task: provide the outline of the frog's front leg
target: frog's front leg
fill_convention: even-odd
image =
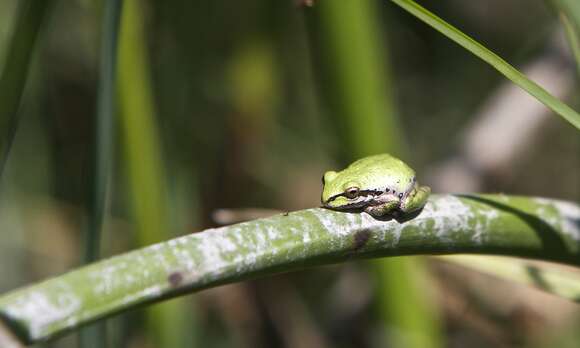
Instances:
[[[401,203],[400,210],[405,213],[408,213],[422,208],[426,203],[431,191],[430,187],[426,186],[420,186],[416,184],[415,186],[407,196]]]
[[[381,217],[388,214],[392,212],[398,208],[400,204],[398,197],[391,195],[382,195],[378,200],[378,204],[367,206],[364,211],[374,217]]]

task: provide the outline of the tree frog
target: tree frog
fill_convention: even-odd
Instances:
[[[323,185],[322,202],[324,207],[336,210],[342,210],[361,209],[374,217],[382,217],[388,214],[400,212],[405,213],[416,211],[424,206],[431,191],[428,186],[419,186],[416,180],[415,171],[402,161],[388,154],[380,154],[363,158],[354,162],[342,171],[327,171],[322,178]]]

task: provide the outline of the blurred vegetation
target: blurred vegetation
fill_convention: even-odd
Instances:
[[[335,152],[347,161],[341,162],[341,168],[358,158],[384,152],[409,160],[407,147],[404,141],[405,136],[399,125],[399,116],[396,111],[392,81],[387,50],[380,37],[380,22],[376,13],[378,4],[365,1],[349,1],[339,4],[324,1],[319,3],[310,16],[310,31],[313,37],[311,46],[314,56],[318,57],[317,70],[321,79],[325,84],[321,93],[322,99],[329,107],[328,124],[342,144]],[[429,279],[416,275],[422,272],[423,265],[420,259],[413,258],[373,261],[371,265],[374,282],[374,291],[377,295],[374,304],[378,316],[383,322],[383,337],[377,339],[379,346],[416,347],[441,347],[437,316],[426,301],[427,293],[420,291],[419,278],[428,283]]]
[[[341,167],[357,156],[386,149],[399,153],[419,172],[419,180],[437,189],[436,181],[429,182],[435,167],[462,151],[468,128],[482,116],[482,110],[507,82],[500,74],[440,34],[387,1],[367,0],[374,17],[359,21],[374,26],[375,37],[357,38],[359,26],[317,42],[323,33],[311,15],[340,5],[324,0],[307,9],[298,1],[159,1],[124,1],[129,17],[121,25],[134,25],[139,37],[126,42],[120,59],[118,133],[114,146],[111,201],[104,224],[102,255],[108,256],[163,239],[213,226],[212,213],[219,208],[268,208],[291,210],[319,205],[320,177],[326,169]],[[88,200],[99,69],[102,3],[94,1],[5,1],[0,4],[0,157],[8,159],[0,180],[0,288],[3,292],[72,268],[81,263],[81,233],[86,219],[84,207]],[[192,339],[206,347],[231,346],[381,346],[384,324],[376,307],[387,300],[411,311],[405,291],[375,290],[376,276],[361,264],[352,263],[223,287],[178,300],[180,314],[153,314],[158,320],[146,319],[143,312],[127,313],[107,324],[116,346],[162,346],[155,330]],[[439,325],[448,347],[574,346],[579,309],[569,302],[430,260],[416,276],[435,293],[427,300],[441,311]],[[573,73],[573,85],[565,87],[563,99],[577,111],[580,105],[573,49],[578,36],[577,13],[574,1],[512,0],[461,1],[449,0],[424,5],[520,69],[550,57],[560,70]],[[473,167],[471,174],[478,177],[483,191],[513,193],[580,201],[580,137],[575,129],[552,114],[531,135],[526,147],[508,163],[486,171]],[[360,54],[368,45],[379,50],[369,66],[353,66],[348,58],[325,48],[329,43]],[[45,346],[74,348],[78,342],[70,335]],[[328,70],[351,75],[346,87],[331,78]],[[22,23],[26,3],[37,7],[35,15]],[[345,29],[354,23],[356,11],[343,18]],[[569,11],[565,19],[566,35],[558,11]],[[12,133],[15,137],[10,152],[4,151]],[[338,94],[339,88],[352,88],[348,94]],[[360,93],[372,87],[374,95]],[[351,112],[348,120],[339,112]],[[368,147],[362,142],[380,142]]]

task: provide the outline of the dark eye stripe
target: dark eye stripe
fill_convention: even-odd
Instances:
[[[384,191],[376,190],[361,190],[360,192],[359,190],[358,196],[366,196],[370,195],[375,196],[381,195],[383,192]],[[329,202],[330,202],[342,196],[348,198],[346,195],[346,191],[342,193],[338,194],[329,198],[328,201]]]
[[[382,194],[383,192],[379,190],[364,190],[360,192],[362,193],[360,194],[367,195],[372,195],[377,196]]]

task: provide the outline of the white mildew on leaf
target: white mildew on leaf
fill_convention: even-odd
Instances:
[[[299,215],[292,216],[292,217],[287,226],[284,226],[282,230],[285,238],[279,240],[278,242],[279,252],[283,252],[285,256],[285,262],[304,258],[308,254],[313,242],[315,242],[318,237],[315,232],[311,228],[311,221]]]
[[[257,225],[248,225],[247,235],[254,237],[247,241],[245,248],[240,259],[243,263],[243,267],[237,267],[237,272],[241,272],[247,270],[256,268],[259,259],[263,260],[264,256],[270,255],[274,244],[279,236],[278,234],[274,239],[269,237],[270,229],[272,228],[272,224],[264,221],[263,219]]]
[[[94,285],[93,288],[94,293],[98,296],[102,296],[107,295],[115,291],[117,287],[117,282],[121,279],[120,275],[124,273],[127,268],[127,263],[123,262],[119,262],[115,263],[111,262],[107,262],[100,268],[90,273],[89,274],[89,278]]]
[[[260,229],[257,230],[255,234],[256,240],[256,248],[260,250],[263,250],[270,247],[271,243],[268,239],[266,233],[267,233],[265,230],[264,226],[260,226]]]
[[[269,225],[267,225],[266,228],[267,235],[270,240],[273,240],[278,238],[278,230],[275,226]]]
[[[273,255],[277,254],[279,250],[277,245],[276,244],[271,242],[279,238],[279,235],[277,230],[275,226],[270,225],[266,225],[265,229],[265,233],[268,239],[270,240],[271,244],[271,250],[270,250]]]
[[[271,249],[272,241],[268,236],[268,231],[270,224],[259,222],[245,223],[236,226],[228,227],[212,230],[210,236],[205,232],[199,236],[200,241],[197,248],[201,256],[200,258],[201,264],[198,270],[198,274],[203,275],[208,273],[213,277],[217,276],[229,268],[236,273],[242,273],[255,267],[259,257],[268,253]]]
[[[308,232],[304,232],[306,233],[303,233],[302,238],[302,242],[305,244],[309,243],[311,239],[311,237],[309,233]]]
[[[241,229],[238,227],[232,227],[231,233],[228,234],[229,237],[231,241],[235,244],[236,248],[236,249],[240,250],[244,248],[247,242],[247,241],[244,236]]]
[[[234,241],[232,235],[232,234],[237,233],[239,232],[237,231],[232,231],[232,233],[230,233],[226,236],[224,236],[224,237],[221,243],[222,243],[222,248],[224,252],[231,253],[237,250],[238,250],[238,246]]]
[[[358,222],[358,227],[360,230],[365,229],[373,231],[373,235],[380,240],[385,240],[388,235],[392,237],[392,242],[391,247],[395,247],[399,243],[404,225],[399,223],[394,220],[390,220],[389,222],[382,221],[375,218],[369,214],[364,213],[360,215]]]
[[[344,215],[350,214],[348,213],[335,213],[331,215],[327,211],[317,210],[311,210],[311,212],[314,216],[322,225],[329,233],[334,234],[339,236],[343,236],[351,233],[352,229],[350,225],[345,222],[346,218]],[[341,223],[338,218],[341,218],[345,223]]]
[[[310,242],[320,237],[312,228],[311,229],[312,225],[311,221],[301,216],[294,220],[298,222],[297,227],[291,225],[290,229],[294,235],[298,236],[297,240],[302,240],[303,244],[303,249],[306,249],[310,247]]]
[[[194,259],[191,254],[190,250],[183,247],[184,246],[180,246],[173,249],[173,253],[175,257],[183,268],[190,272],[194,270],[196,263]]]
[[[550,205],[554,203],[556,201],[554,200],[541,197],[533,197],[532,200],[534,202],[541,205]]]
[[[496,199],[504,203],[510,203],[511,200],[513,196],[511,197],[503,193],[499,193],[495,195]]]
[[[472,239],[473,242],[480,244],[483,242],[483,236],[489,233],[491,225],[494,221],[500,215],[498,211],[492,208],[483,208],[485,209],[480,209],[476,212],[479,217],[474,228],[475,233],[473,234]]]
[[[469,220],[475,217],[469,206],[462,202],[459,198],[452,196],[446,196],[448,197],[435,199],[430,202],[433,204],[433,209],[434,232],[443,241],[449,242],[452,240],[449,236],[450,232],[467,231],[470,229]]]
[[[130,274],[125,274],[124,277],[125,283],[130,286],[130,285],[134,284],[137,280],[135,276],[133,274],[129,273]]]
[[[344,215],[349,222],[352,227],[356,229],[356,228],[361,226],[362,220],[361,218],[360,218],[362,214],[356,214],[346,213],[348,214],[344,214]],[[367,215],[369,214],[364,214]]]
[[[223,258],[219,243],[216,242],[223,237],[219,230],[213,230],[213,231],[199,238],[199,242],[197,245],[197,250],[200,256],[201,263],[198,272],[201,274],[209,273],[213,276],[217,275],[221,269],[228,266],[228,262]]]
[[[147,299],[156,297],[160,295],[163,291],[163,287],[157,284],[142,289],[138,291],[128,294],[120,298],[118,302],[119,302],[124,306],[134,303],[138,302],[142,302]],[[110,303],[108,307],[114,307],[114,303]]]
[[[165,247],[165,245],[161,243],[157,243],[159,244],[154,244],[149,246],[148,249],[152,251],[160,251],[164,249]]]
[[[562,230],[562,223],[563,223],[560,212],[556,211],[555,201],[539,197],[532,199],[537,205],[534,213],[542,220],[548,224],[553,228],[558,230]]]
[[[368,214],[361,215],[364,226],[365,224],[367,228],[376,231],[376,235],[380,240],[385,241],[389,235],[392,242],[390,246],[394,247],[398,244],[401,237],[403,228],[403,224],[399,223],[394,220],[390,220],[387,222],[380,221]]]
[[[166,253],[162,252],[158,252],[154,254],[152,258],[155,264],[159,267],[160,267],[166,272],[170,271],[173,267],[173,265],[171,261],[167,259]]]
[[[560,201],[552,201],[552,203],[557,210],[560,214],[561,218],[561,229],[563,233],[569,236],[576,241],[580,241],[580,206],[568,202]]]
[[[549,224],[571,238],[576,241],[580,241],[580,206],[567,202],[544,198],[539,198],[539,197],[532,200],[539,205],[536,209],[535,213],[541,218]]]
[[[189,244],[189,241],[193,235],[194,234],[189,234],[191,235],[188,235],[175,239],[178,243],[178,244],[185,245]]]
[[[82,303],[82,299],[76,296],[67,284],[63,283],[55,290],[59,291],[56,294],[39,291],[32,291],[24,295],[19,297],[13,302],[7,305],[4,310],[5,314],[10,318],[25,322],[28,326],[29,334],[32,338],[41,337],[48,328],[56,322],[67,319],[81,308]]]
[[[389,233],[393,236],[393,241],[391,245],[392,248],[396,248],[397,244],[398,245],[401,238],[403,232],[404,226],[403,224],[395,224],[397,225],[393,225],[392,229]]]
[[[73,327],[75,327],[77,324],[79,320],[78,316],[74,315],[73,315],[68,318],[67,317],[66,322],[65,320],[66,326]]]

